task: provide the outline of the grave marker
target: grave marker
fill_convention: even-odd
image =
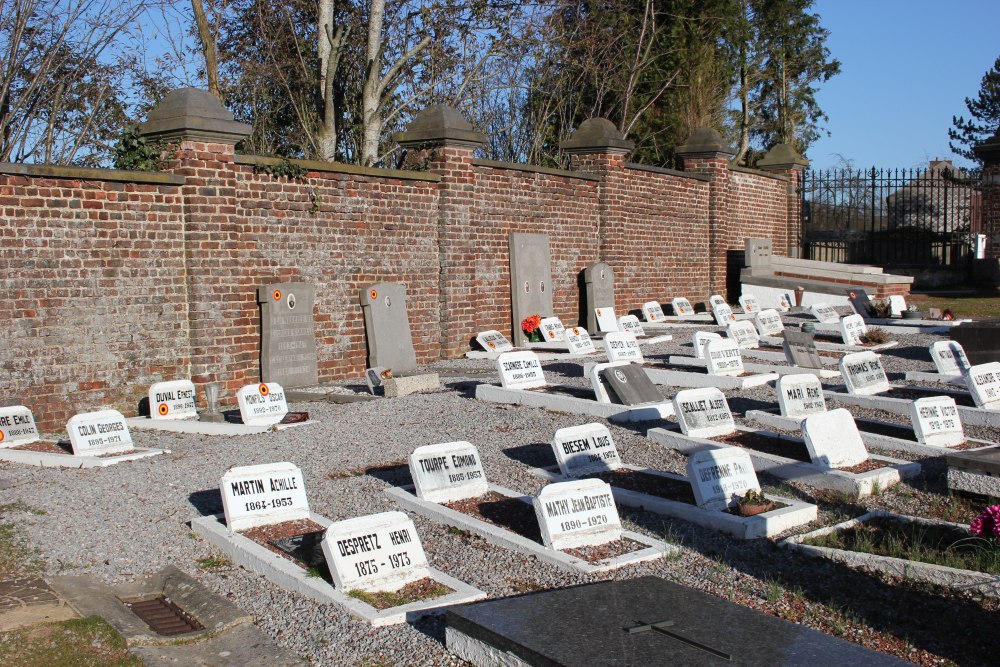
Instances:
[[[638,318],[634,315],[624,315],[618,317],[618,324],[619,330],[630,333],[637,337],[641,337],[645,335],[643,328]]]
[[[719,389],[712,387],[683,390],[677,393],[673,399],[675,413],[684,435],[691,437],[710,438],[716,436],[727,435],[735,431],[734,421],[724,394]]]
[[[694,308],[688,299],[683,297],[672,298],[672,305],[673,311],[676,316],[690,316],[695,314]]]
[[[936,341],[930,347],[930,353],[938,374],[964,374],[971,366],[961,344],[954,341]]]
[[[760,336],[776,336],[785,330],[780,314],[775,309],[766,309],[759,312],[755,315],[754,322]]]
[[[261,379],[265,382],[275,382],[285,387],[292,388],[316,385],[318,381],[317,357],[313,315],[316,289],[311,284],[299,282],[268,284],[257,289],[257,299],[261,309]]]
[[[734,341],[726,339],[708,341],[705,346],[705,357],[707,364],[707,370],[710,375],[736,377],[745,372],[739,348]]]
[[[513,345],[502,333],[496,330],[488,330],[478,334],[476,339],[479,345],[485,350],[489,352],[501,353],[513,350]]]
[[[543,371],[537,355],[533,352],[527,351],[502,353],[497,360],[497,366],[500,376],[502,387],[506,389],[527,389],[545,386],[546,384]]]
[[[855,313],[861,316],[862,318],[867,319],[873,316],[872,304],[869,296],[864,289],[848,289],[847,294],[851,305]]]
[[[416,370],[416,358],[407,311],[407,299],[405,287],[398,283],[378,283],[360,290],[360,300],[362,308],[368,344],[368,367],[387,367],[397,376]]]
[[[964,430],[953,398],[944,396],[932,396],[918,399],[911,404],[911,419],[917,439],[922,444],[952,447],[965,442]]]
[[[643,304],[642,311],[647,322],[659,322],[664,320],[665,316],[659,303],[655,301],[650,301]]]
[[[546,342],[553,342],[565,340],[565,328],[559,317],[548,317],[541,320],[540,324],[543,340]]]
[[[605,344],[608,360],[610,362],[622,361],[635,362],[641,364],[644,360],[640,347],[634,335],[630,333],[618,332],[613,332],[605,335]]]
[[[515,345],[522,346],[527,342],[527,337],[519,327],[525,317],[535,314],[553,313],[551,267],[549,248],[549,238],[547,234],[513,233],[509,235],[509,247],[513,341]]]
[[[71,417],[66,426],[74,456],[98,456],[119,453],[132,450],[134,446],[124,417],[118,410],[103,410],[94,412],[80,413]]]
[[[244,424],[254,426],[268,426],[280,423],[288,412],[288,407],[283,388],[278,383],[261,383],[243,386],[237,394],[239,409]]]
[[[759,335],[757,330],[751,322],[746,320],[730,322],[727,328],[727,335],[740,349],[752,349],[759,346]]]
[[[27,407],[18,405],[9,407],[0,408],[0,448],[8,448],[30,443],[39,440],[39,433],[35,424],[32,413]]]
[[[782,375],[777,379],[776,388],[781,415],[785,417],[801,417],[826,411],[826,407],[822,384],[816,376],[811,374]]]
[[[695,353],[695,357],[701,359],[705,358],[704,346],[711,340],[722,340],[722,336],[713,332],[705,332],[697,331],[693,337],[693,345]]]
[[[534,507],[545,546],[555,549],[566,549],[601,544],[620,539],[622,528],[610,485],[598,479],[585,479],[547,484],[533,500]]]
[[[792,366],[807,368],[821,369],[823,365],[817,349],[813,335],[802,331],[786,330],[784,333],[783,348],[786,360]]]
[[[889,298],[890,313],[891,317],[902,317],[903,311],[907,310],[906,302],[904,297],[900,295],[891,295]]]
[[[977,407],[992,410],[1000,410],[1000,362],[991,362],[972,366],[965,375],[967,385]]]
[[[868,454],[851,414],[847,409],[839,408],[827,412],[810,415],[803,420],[801,428],[811,461],[815,464],[830,468],[848,468],[862,463],[868,459]]]
[[[634,364],[626,364],[606,367],[599,371],[599,377],[623,405],[632,406],[663,402],[664,398],[656,386],[650,379],[642,367]]]
[[[689,456],[686,466],[687,477],[691,484],[697,506],[707,509],[719,511],[736,506],[738,500],[750,490],[761,491],[750,457],[746,452],[736,447],[698,451]]]
[[[845,345],[861,345],[863,336],[867,333],[867,327],[862,316],[857,314],[853,314],[842,318],[839,323],[842,339]]]
[[[611,266],[605,263],[596,263],[584,269],[583,273],[585,310],[587,317],[585,324],[587,329],[591,331],[617,331],[617,322],[612,314],[610,323],[606,321],[602,324],[602,313],[606,315],[608,308],[613,311],[615,303],[614,290],[614,272]],[[604,328],[609,323],[611,328]]]
[[[843,356],[839,363],[840,370],[845,382],[849,394],[860,395],[872,395],[890,390],[889,382],[878,355],[872,352],[859,352]]]
[[[811,306],[810,311],[821,323],[835,323],[840,319],[839,315],[834,307],[826,303],[816,303]]]
[[[254,527],[308,518],[310,514],[302,473],[298,467],[288,462],[231,467],[221,478],[220,487],[227,526],[231,533]]]
[[[753,294],[747,294],[739,296],[739,303],[745,314],[754,314],[760,312],[761,308],[758,299]]]
[[[197,414],[195,402],[195,389],[193,383],[189,380],[178,380],[174,381],[156,383],[151,386],[148,393],[151,419],[173,420],[192,418],[196,418]]]
[[[794,299],[789,293],[783,293],[778,296],[777,309],[783,312],[787,312],[794,304]]]
[[[436,503],[448,502],[480,496],[488,491],[487,481],[477,449],[469,442],[460,441],[418,447],[408,456],[408,464],[415,488],[416,495],[423,500]]]
[[[596,308],[595,310],[597,331],[604,332],[613,332],[618,330],[617,318],[613,307]]]
[[[717,295],[710,295],[709,303],[711,308],[722,305],[728,305],[724,297]]]
[[[571,354],[587,354],[595,352],[595,348],[589,334],[585,329],[577,327],[573,327],[566,330],[565,334],[568,350]]]
[[[370,592],[395,591],[408,583],[429,577],[429,566],[413,522],[403,512],[391,511],[334,522],[325,531],[321,546],[336,588],[344,592],[358,589]]]
[[[735,321],[736,318],[728,304],[723,303],[712,307],[713,316],[717,325],[722,326],[727,326],[731,321]]]
[[[615,470],[621,467],[621,461],[614,442],[607,427],[597,422],[578,426],[562,428],[556,431],[552,443],[552,447],[562,474],[568,477],[580,477],[593,473],[599,473]]]

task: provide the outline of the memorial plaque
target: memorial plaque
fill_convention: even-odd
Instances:
[[[758,299],[753,294],[748,294],[739,296],[739,303],[745,314],[757,314],[761,309]]]
[[[413,523],[403,512],[392,511],[334,522],[326,529],[322,542],[322,549],[336,588],[343,592],[358,590],[373,592],[394,591],[409,583],[428,577],[430,573],[427,559]]]
[[[487,493],[488,485],[480,457],[476,448],[469,442],[460,441],[418,447],[408,456],[408,463],[416,494],[420,498],[428,502],[441,503],[476,497]]]
[[[533,500],[533,504],[545,546],[554,549],[566,549],[603,544],[620,539],[622,528],[610,485],[598,479],[586,479],[547,484]]]
[[[971,366],[962,346],[954,341],[936,341],[930,347],[930,353],[938,374],[964,374]]]
[[[715,307],[723,305],[728,305],[725,299],[720,295],[711,295],[709,301],[710,307],[714,309]]]
[[[990,362],[990,363],[975,365],[970,368],[965,375],[967,385],[977,407],[992,410],[1000,410],[1000,362]]]
[[[778,336],[781,332],[785,330],[780,314],[774,309],[764,309],[756,314],[754,320],[755,325],[760,336]]]
[[[873,310],[871,301],[869,296],[864,289],[848,289],[847,294],[851,305],[855,313],[866,319],[873,317]]]
[[[944,396],[932,396],[918,399],[911,404],[911,419],[915,434],[919,442],[929,445],[952,447],[965,442],[964,430],[953,398]]]
[[[509,235],[509,247],[513,343],[521,347],[527,342],[527,338],[521,329],[520,324],[525,317],[536,314],[554,313],[549,245],[549,236],[545,234],[513,233]]]
[[[904,297],[900,295],[891,295],[889,298],[890,313],[891,317],[902,317],[903,311],[907,310],[906,302]]]
[[[839,324],[842,338],[844,345],[861,345],[863,336],[867,333],[867,327],[861,315],[855,314],[843,317]]]
[[[622,361],[635,362],[641,364],[644,360],[640,347],[634,335],[630,333],[618,332],[613,332],[606,335],[604,340],[608,359],[609,362]]]
[[[478,334],[476,340],[483,350],[490,352],[499,353],[507,352],[513,350],[513,345],[502,333],[496,330],[488,330]]]
[[[363,313],[368,344],[368,367],[388,367],[396,376],[417,370],[416,358],[408,316],[406,291],[403,285],[398,283],[379,283],[363,288],[360,292],[360,301]]]
[[[826,407],[822,384],[816,376],[811,374],[781,375],[776,382],[776,389],[781,415],[785,417],[801,417],[826,411]]]
[[[543,340],[546,342],[553,342],[565,340],[565,327],[559,318],[555,317],[548,317],[541,320],[540,324]]]
[[[622,404],[632,406],[653,403],[662,403],[664,399],[658,388],[652,382],[642,367],[634,364],[609,367],[600,371],[600,376],[606,385]]]
[[[727,326],[732,321],[736,319],[729,305],[723,303],[712,307],[712,313],[717,325],[722,326]]]
[[[595,310],[597,331],[604,332],[613,332],[618,330],[617,318],[613,307],[596,308]]]
[[[195,389],[193,383],[189,380],[178,380],[174,381],[155,383],[150,388],[148,394],[151,419],[174,420],[179,419],[196,418],[197,414],[195,402]]]
[[[618,324],[619,330],[630,333],[637,337],[645,336],[645,333],[639,319],[634,315],[624,315],[618,317]]]
[[[736,430],[732,415],[724,394],[718,388],[699,388],[679,391],[673,398],[675,413],[683,433],[688,436],[706,438],[731,434]]]
[[[584,328],[572,327],[566,330],[565,335],[568,351],[572,354],[588,354],[596,351],[588,332]]]
[[[811,306],[810,311],[821,323],[836,323],[840,319],[839,315],[834,307],[825,303],[816,303]]]
[[[783,293],[778,296],[777,305],[777,309],[783,312],[787,312],[794,305],[794,296],[788,293]]]
[[[869,456],[850,412],[842,407],[830,411],[807,416],[802,423],[801,429],[811,460],[815,464],[829,468],[849,468],[867,461]]]
[[[583,273],[584,289],[584,310],[587,314],[586,327],[589,331],[616,331],[617,321],[611,321],[612,328],[605,329],[601,324],[601,315],[598,310],[605,313],[608,308],[613,309],[615,305],[614,284],[614,272],[611,266],[605,263],[596,263],[584,269]]]
[[[30,443],[39,440],[39,433],[34,421],[32,412],[25,406],[0,407],[0,448],[8,448]]]
[[[672,299],[672,305],[673,311],[676,316],[690,316],[695,314],[694,308],[687,298],[680,297]]]
[[[317,357],[313,315],[315,296],[315,287],[309,283],[294,282],[270,284],[257,289],[257,299],[261,309],[261,379],[265,382],[275,382],[289,388],[310,386],[318,384]]]
[[[817,350],[813,334],[787,329],[784,333],[783,347],[786,360],[789,365],[805,368],[821,369],[823,365]]]
[[[232,467],[221,478],[220,487],[227,526],[231,532],[242,531],[253,527],[309,518],[310,512],[301,470],[291,462],[275,463]]]
[[[533,352],[527,351],[502,353],[497,360],[497,365],[500,376],[502,387],[512,389],[527,389],[545,386],[546,384],[543,371],[537,355]]]
[[[752,349],[759,346],[759,335],[753,324],[747,320],[731,322],[727,328],[727,335],[740,349]]]
[[[711,340],[722,340],[722,336],[713,332],[705,332],[697,331],[693,337],[693,345],[696,358],[703,359],[705,358],[704,346]]]
[[[736,447],[698,451],[689,456],[686,465],[687,477],[691,484],[696,503],[700,507],[711,510],[720,511],[736,506],[739,499],[751,490],[759,493],[761,489],[750,458],[746,451]]]
[[[66,426],[74,456],[99,456],[124,452],[134,450],[134,445],[124,417],[118,410],[103,410],[95,412],[80,413],[71,417]]]
[[[873,395],[890,390],[889,382],[878,355],[872,352],[860,352],[846,355],[839,361],[839,367],[845,382],[848,393],[856,395]]]
[[[647,322],[662,322],[665,318],[661,305],[656,301],[650,301],[643,304],[642,311]]]
[[[733,340],[724,339],[722,340],[709,340],[705,346],[705,357],[707,364],[707,370],[710,375],[736,377],[745,372],[739,348]]]
[[[288,412],[288,407],[283,389],[280,384],[272,383],[249,384],[241,388],[237,394],[239,409],[244,424],[254,426],[267,426],[280,423]]]
[[[590,474],[612,471],[621,467],[621,461],[614,442],[607,427],[597,422],[578,426],[564,428],[557,430],[551,444],[559,466],[560,472],[567,477],[580,477]]]

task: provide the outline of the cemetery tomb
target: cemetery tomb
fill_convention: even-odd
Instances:
[[[630,333],[638,338],[646,335],[639,319],[634,315],[623,315],[618,318],[618,327],[620,331]]]
[[[318,384],[317,357],[313,315],[315,298],[315,287],[305,282],[268,284],[257,289],[257,300],[261,309],[261,379],[265,382],[274,382],[289,388],[312,386]]]
[[[501,353],[513,350],[513,346],[509,340],[500,332],[496,330],[488,330],[478,334],[476,340],[483,350],[490,352]]]
[[[394,375],[399,376],[415,371],[417,367],[416,358],[407,311],[407,298],[405,286],[398,283],[377,283],[360,290],[360,301],[363,313],[368,345],[368,366],[372,368],[381,367],[391,369]]]
[[[536,354],[528,351],[502,353],[497,360],[497,365],[501,381],[501,386],[506,389],[528,389],[546,386],[543,370]]]
[[[476,448],[469,442],[461,441],[417,447],[408,457],[408,464],[418,498],[431,502],[440,503],[480,496],[487,492],[488,486],[480,457]]]
[[[699,388],[679,391],[673,399],[675,413],[684,435],[691,437],[708,438],[732,434],[736,429],[734,421],[724,394],[718,388]]]
[[[705,332],[697,331],[693,337],[693,345],[696,358],[703,359],[705,358],[705,353],[704,346],[712,340],[722,340],[722,336],[716,333],[710,332]]]
[[[322,550],[337,590],[345,592],[360,590],[371,592],[395,591],[407,584],[430,576],[429,565],[413,523],[404,512],[392,511],[334,522],[327,527],[322,540]]]
[[[614,293],[614,272],[611,266],[605,263],[597,263],[584,268],[583,275],[584,291],[583,289],[584,310],[587,314],[585,325],[589,331],[617,331],[617,322],[613,314],[615,302]],[[611,310],[610,320],[607,319]]]
[[[610,432],[606,426],[596,423],[591,423],[578,426],[562,428],[556,431],[552,443],[552,447],[561,473],[568,477],[581,477],[589,474],[607,472],[621,468],[621,461]]]
[[[117,409],[75,414],[67,423],[67,430],[74,456],[102,456],[127,452],[135,449],[124,417]]]
[[[592,371],[602,385],[607,387],[608,392],[619,400],[621,404],[629,406],[637,406],[663,402],[664,398],[641,366],[627,363],[622,363],[603,365],[596,365]]]
[[[844,344],[857,346],[862,344],[862,338],[867,332],[867,327],[861,315],[856,314],[843,317],[839,323],[842,339]]]
[[[791,330],[786,330],[784,334],[783,348],[786,359],[789,365],[805,368],[821,369],[823,364],[816,347],[814,336],[806,332]]]
[[[850,303],[855,313],[866,319],[873,316],[872,304],[869,296],[864,289],[849,289],[847,292]]]
[[[962,345],[954,341],[936,341],[930,347],[930,354],[938,373],[947,375],[964,373],[972,366],[966,356]]]
[[[821,323],[836,323],[840,318],[835,308],[826,303],[817,303],[811,306],[810,311]]]
[[[596,351],[588,332],[584,328],[573,327],[565,330],[565,336],[569,353],[574,354],[588,354]]]
[[[552,294],[551,264],[549,248],[549,238],[547,234],[513,233],[509,235],[510,278],[513,342],[520,347],[528,341],[520,326],[524,318],[536,314],[554,313]]]
[[[734,341],[725,339],[709,340],[705,345],[705,357],[707,364],[707,370],[710,375],[734,377],[740,376],[745,372],[739,348]]]
[[[758,347],[760,342],[758,332],[752,323],[746,320],[730,322],[727,328],[727,334],[728,338],[735,342],[738,347],[742,349],[750,349]]]
[[[802,423],[801,430],[812,462],[825,467],[841,469],[856,466],[868,460],[869,456],[850,412],[842,407],[827,412],[808,415]]]
[[[197,418],[195,399],[195,388],[191,380],[177,380],[173,381],[155,383],[150,387],[148,395],[151,419],[170,420]]]
[[[226,524],[230,532],[242,531],[254,527],[310,518],[310,512],[302,472],[297,466],[288,462],[231,467],[221,478],[220,485]]]
[[[711,295],[709,301],[710,307],[714,308],[721,305],[727,305],[726,300],[720,295]]]
[[[912,402],[911,407],[911,419],[916,437],[919,443],[947,447],[951,447],[961,444],[966,441],[962,424],[954,398],[944,396],[923,397]]]
[[[739,296],[739,303],[745,314],[755,314],[761,311],[759,302],[755,296],[751,294],[748,294]]]
[[[615,314],[614,308],[611,307],[595,308],[597,330],[601,332],[611,332],[618,331],[618,327],[617,318]]]
[[[647,322],[660,322],[664,320],[665,316],[659,302],[654,301],[650,301],[643,304],[642,309],[643,314]]]
[[[890,313],[891,317],[902,317],[903,311],[907,310],[906,302],[904,297],[900,295],[891,295],[889,298]]]
[[[693,307],[688,299],[681,297],[672,299],[672,306],[675,316],[690,316],[696,314]]]
[[[757,330],[761,336],[777,336],[784,331],[784,326],[779,313],[773,309],[766,309],[758,312],[755,316],[754,321]]]
[[[555,317],[542,318],[540,325],[542,336],[544,342],[555,342],[565,340],[565,327],[559,318]]]
[[[751,490],[759,493],[761,489],[750,456],[745,451],[735,447],[726,447],[719,449],[711,449],[695,452],[688,458],[686,466],[687,477],[690,481],[697,505],[703,508],[720,511],[731,507],[735,507],[739,499]]]
[[[717,325],[722,326],[727,326],[730,322],[735,320],[736,318],[728,304],[722,303],[712,307],[713,316]]]
[[[25,406],[0,407],[0,448],[11,448],[38,441],[40,436],[34,421],[32,412]]]
[[[283,388],[278,384],[273,382],[248,385],[241,388],[237,394],[239,409],[244,424],[255,426],[267,426],[280,423],[288,413],[288,407]]]
[[[972,366],[965,374],[966,383],[977,407],[989,410],[1000,410],[1000,362],[991,362]]]
[[[864,395],[873,395],[890,390],[889,382],[878,355],[872,352],[860,352],[846,355],[840,360],[839,367],[849,394]]]
[[[609,362],[625,361],[630,362],[643,363],[644,359],[638,343],[635,336],[631,333],[617,332],[613,332],[605,335],[605,346]]]
[[[822,384],[816,376],[809,374],[799,374],[782,376],[777,380],[776,389],[781,415],[785,417],[802,417],[827,411],[826,407]]]
[[[541,532],[543,542],[546,547],[561,550],[603,544],[620,539],[622,534],[622,528],[610,485],[598,479],[586,479],[553,483],[545,486],[532,501]]]

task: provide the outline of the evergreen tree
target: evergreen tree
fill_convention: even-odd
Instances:
[[[998,57],[991,70],[985,73],[981,81],[981,86],[976,99],[965,98],[965,104],[970,115],[968,120],[963,116],[953,117],[953,128],[948,129],[949,145],[953,152],[981,165],[981,161],[972,150],[974,146],[993,136],[1000,127],[1000,57]]]

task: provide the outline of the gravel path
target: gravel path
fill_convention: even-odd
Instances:
[[[45,514],[7,508],[4,520],[16,523],[45,564],[47,574],[88,573],[116,583],[174,564],[254,615],[262,631],[316,665],[433,665],[462,664],[445,651],[443,622],[437,619],[375,630],[341,610],[282,590],[264,578],[239,567],[203,570],[197,562],[213,554],[214,549],[191,533],[187,521],[200,514],[222,511],[217,482],[228,467],[290,460],[302,469],[312,510],[334,520],[398,508],[381,493],[388,486],[409,480],[403,461],[415,446],[465,439],[478,446],[490,481],[527,493],[536,493],[542,483],[528,473],[526,464],[554,464],[548,443],[556,429],[592,420],[577,416],[477,402],[473,398],[475,383],[497,381],[490,361],[456,360],[434,364],[434,370],[490,370],[489,375],[443,376],[444,388],[433,393],[353,404],[300,403],[290,409],[307,411],[320,423],[261,435],[228,438],[132,432],[137,445],[169,448],[172,454],[100,470],[39,469],[0,463],[0,478],[12,483],[0,492],[0,505],[18,502]],[[430,564],[497,597],[598,580],[655,574],[926,664],[990,664],[996,650],[952,628],[961,624],[986,624],[998,610],[994,602],[891,581],[787,553],[768,540],[741,542],[697,526],[622,507],[623,526],[682,545],[680,555],[596,576],[573,574],[414,516]],[[868,500],[850,502],[782,484],[779,491],[820,503],[820,524],[828,524],[878,506],[927,516],[964,512],[983,504],[980,500],[950,498],[942,480],[943,465],[931,463],[922,477]],[[610,427],[624,461],[683,474],[685,458],[644,438],[644,427]],[[895,336],[901,343],[881,356],[892,381],[900,381],[907,370],[934,370],[926,349],[938,335]],[[726,392],[735,413],[775,405],[774,389],[766,387]],[[689,354],[693,329],[674,329],[675,340],[644,349],[648,357],[665,361],[670,354]],[[556,361],[543,364],[550,381],[587,386],[578,363]],[[855,415],[899,422],[897,416],[851,407]],[[967,429],[968,435],[997,440],[987,429]],[[926,609],[907,618],[895,609]],[[662,387],[666,398],[676,389]]]

